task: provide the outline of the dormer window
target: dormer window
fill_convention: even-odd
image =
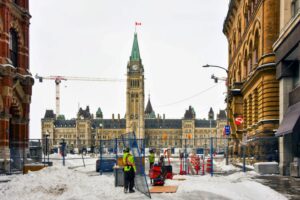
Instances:
[[[9,39],[9,44],[10,56],[9,54],[10,60],[11,60],[14,67],[18,67],[18,37],[17,32],[13,29],[10,30]]]

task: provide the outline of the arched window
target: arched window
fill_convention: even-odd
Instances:
[[[256,65],[258,63],[258,59],[259,45],[259,35],[258,31],[256,31],[255,36],[254,44],[253,55],[253,63]]]
[[[233,53],[235,53],[236,47],[236,33],[234,30],[233,39]]]
[[[247,69],[248,73],[251,73],[252,69],[252,43],[251,41],[249,48],[249,52],[247,64]]]
[[[13,29],[10,30],[9,39],[9,46],[10,54],[10,58],[14,67],[18,67],[18,37],[17,32]]]
[[[241,61],[238,65],[237,74],[237,82],[241,82]]]
[[[240,41],[241,37],[241,20],[239,16],[237,29],[238,31],[238,41]]]
[[[233,67],[232,79],[230,85],[233,85],[236,81],[236,73],[237,69],[236,71],[236,66]]]
[[[247,50],[245,50],[244,55],[243,71],[243,79],[246,79],[248,74],[247,59],[248,54]]]
[[[254,10],[254,1],[252,0],[250,6],[251,14],[253,14]]]
[[[248,5],[246,4],[244,9],[244,13],[245,25],[245,30],[248,25],[249,21],[249,16]]]
[[[247,116],[248,120],[247,118],[248,124],[248,126],[251,126],[253,123],[252,119],[253,113],[253,109],[252,105],[253,107],[252,95],[249,95],[248,100],[248,109],[247,113],[248,112]]]
[[[248,123],[247,124],[248,120],[248,114],[247,116],[248,112],[248,108],[247,110],[248,106],[247,103],[247,99],[244,99],[243,107],[243,111],[244,125],[244,129],[247,129]]]

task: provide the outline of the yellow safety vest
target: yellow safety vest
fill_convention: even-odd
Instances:
[[[130,171],[131,167],[133,167],[134,171],[135,172],[136,172],[136,168],[134,160],[134,157],[129,153],[124,153],[123,157],[124,171],[127,172],[125,171]]]

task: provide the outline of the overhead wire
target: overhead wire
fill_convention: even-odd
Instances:
[[[170,103],[157,106],[158,107],[165,107],[174,105],[187,101],[196,97],[203,94],[203,93],[207,92],[212,89],[216,87],[217,85],[218,87],[218,84],[214,84],[214,85],[210,87],[195,94],[186,98]]]

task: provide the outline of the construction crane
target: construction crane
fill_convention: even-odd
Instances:
[[[74,81],[92,81],[111,82],[123,82],[126,80],[120,79],[110,79],[106,78],[90,77],[83,77],[65,76],[40,76],[37,74],[36,73],[35,78],[39,80],[39,82],[43,82],[44,78],[46,80],[54,80],[56,87],[56,116],[57,118],[60,114],[60,83],[63,81],[71,80]]]

